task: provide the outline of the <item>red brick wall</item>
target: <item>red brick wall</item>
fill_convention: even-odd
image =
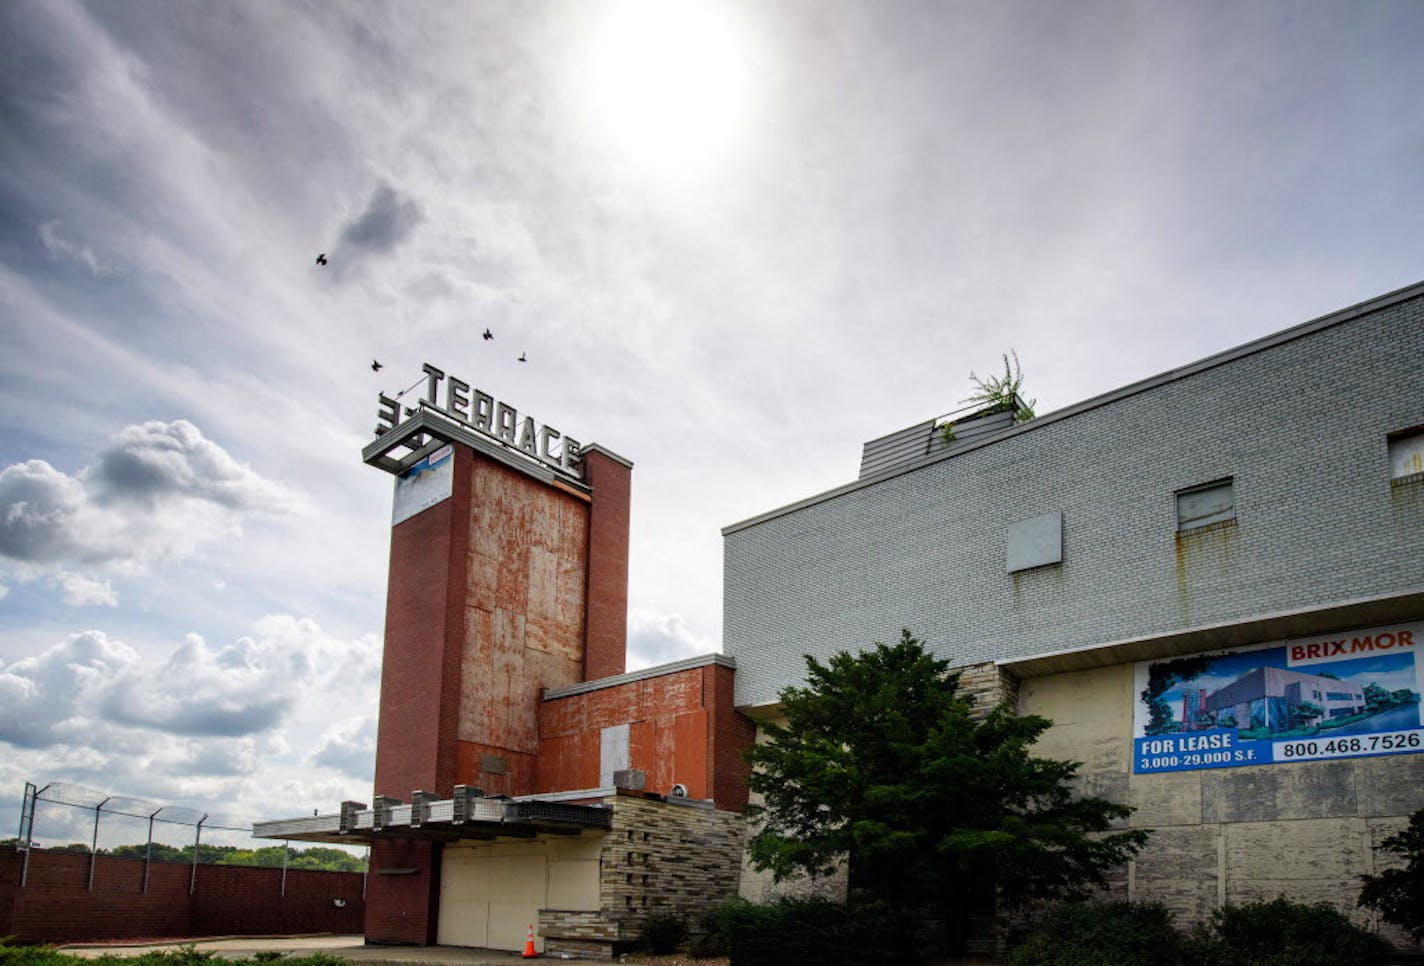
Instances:
[[[587,588],[588,614],[583,680],[588,681],[624,673],[626,666],[629,536],[630,531],[631,467],[594,450],[584,454],[585,479],[594,490],[590,516],[588,584]]]
[[[754,738],[754,728],[732,705],[732,669],[713,664],[547,701],[540,708],[540,746],[537,771],[539,793],[596,787],[599,783],[601,730],[608,726],[630,723],[629,767],[646,771],[647,790],[666,793],[675,782],[684,784],[693,798],[713,798],[719,808],[741,811],[747,802],[746,766],[740,755]]]
[[[368,942],[398,945],[435,945],[437,929],[440,848],[436,842],[392,839],[376,841],[371,850],[371,871],[367,883],[368,912],[365,922],[365,937]]]
[[[427,790],[447,797],[456,781],[456,729],[460,692],[459,674],[464,622],[464,584],[469,524],[469,483],[474,455],[468,447],[454,446],[453,496],[392,527],[374,790],[376,795],[390,795],[407,802],[412,790]]]
[[[101,856],[96,860],[94,890],[88,890],[89,856],[33,851],[26,887],[19,888],[23,855],[8,846],[0,849],[0,936],[14,936],[19,943],[56,943],[135,938],[180,938],[219,935],[269,935],[302,932],[360,933],[364,914],[362,874],[288,870],[284,897],[280,869],[199,865],[195,893],[189,896],[190,866],[161,863],[151,864],[148,893],[143,892],[144,862]],[[345,907],[335,907],[337,897],[345,901]]]
[[[719,808],[741,811],[746,807],[748,799],[747,779],[751,768],[743,756],[755,741],[755,725],[751,720],[736,711],[733,701],[734,669],[718,665],[706,668],[707,703],[711,712],[709,764],[714,798]]]

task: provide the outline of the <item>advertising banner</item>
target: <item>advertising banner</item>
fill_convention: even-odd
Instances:
[[[1418,752],[1424,751],[1424,731],[1419,714],[1424,681],[1418,653],[1424,635],[1424,623],[1407,623],[1139,663],[1135,667],[1134,774]]]
[[[413,465],[407,472],[396,479],[393,505],[392,527],[449,497],[452,493],[454,465],[452,446],[447,444]]]

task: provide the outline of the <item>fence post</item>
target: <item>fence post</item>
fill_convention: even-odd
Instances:
[[[284,848],[282,862],[282,871],[280,895],[285,898],[285,888],[287,880],[288,858],[290,847],[290,840],[284,840]]]
[[[201,827],[208,817],[205,813],[199,820],[196,826],[192,869],[190,875],[190,896],[195,893],[196,873],[198,862],[200,847]]]
[[[33,842],[33,829],[35,810],[35,804],[40,790],[32,783],[26,781],[25,790],[25,797],[22,804],[20,832],[18,838],[23,840],[24,855],[20,885],[22,889],[26,884],[31,849]]]
[[[149,888],[152,844],[153,844],[152,834],[155,817],[167,806],[162,806],[148,816],[148,832],[145,853],[145,860],[142,893],[147,894]]]
[[[95,816],[91,847],[90,863],[88,883],[88,890],[93,892],[97,852],[97,840],[100,817],[103,805],[110,801],[113,796],[108,796],[95,806]]]

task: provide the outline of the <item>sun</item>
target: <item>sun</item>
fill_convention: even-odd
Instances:
[[[625,0],[612,8],[596,34],[591,50],[589,94],[593,113],[604,130],[625,153],[652,169],[672,173],[707,167],[724,155],[734,139],[743,99],[744,69],[734,32],[725,10],[706,0]]]

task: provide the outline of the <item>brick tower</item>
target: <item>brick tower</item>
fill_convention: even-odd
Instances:
[[[542,692],[623,673],[625,665],[631,463],[598,445],[583,445],[427,364],[427,392],[415,408],[383,397],[378,439],[362,453],[366,461],[396,475],[374,794],[408,802],[418,793],[449,799],[456,784],[481,788],[490,796],[534,793]],[[436,843],[414,837],[374,843],[366,935],[373,942],[434,944],[441,850]]]

